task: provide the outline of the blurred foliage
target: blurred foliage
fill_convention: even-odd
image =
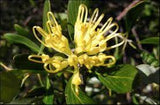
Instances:
[[[160,104],[159,97],[159,54],[159,12],[160,3],[156,0],[137,0],[139,4],[135,4],[130,8],[127,7],[134,2],[134,0],[130,1],[126,0],[121,0],[117,2],[117,0],[75,0],[24,0],[26,1],[18,0],[0,0],[1,9],[0,10],[1,15],[0,30],[0,67],[0,103],[21,104],[28,104],[32,103],[41,104],[89,104],[93,103],[110,104]],[[110,17],[113,17],[120,27],[120,32],[126,32],[129,38],[137,48],[135,50],[127,44],[124,52],[120,52],[118,48],[112,53],[116,54],[117,61],[116,65],[110,68],[102,67],[92,67],[93,73],[88,72],[82,67],[81,73],[83,77],[84,84],[79,87],[81,87],[79,95],[75,94],[74,87],[71,83],[72,78],[69,72],[72,68],[67,67],[63,75],[61,71],[55,75],[53,74],[48,74],[44,69],[42,64],[38,64],[30,61],[27,58],[29,54],[46,52],[51,55],[57,54],[62,55],[50,49],[45,48],[33,37],[32,28],[35,25],[43,26],[45,29],[45,15],[47,11],[52,10],[58,22],[62,27],[64,35],[70,40],[71,48],[75,47],[72,42],[74,29],[73,28],[76,17],[77,10],[80,3],[84,3],[88,5],[89,10],[89,14],[92,14],[95,8],[99,8],[100,12],[106,14],[102,23]],[[125,9],[127,10],[123,17],[119,20],[117,18]]]

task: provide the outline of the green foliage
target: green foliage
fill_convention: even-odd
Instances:
[[[1,84],[0,91],[0,101],[5,102],[10,102],[17,94],[18,96],[18,94],[20,87],[20,80],[11,72],[4,72],[6,71],[0,73],[0,86]]]
[[[131,65],[120,65],[118,69],[117,68],[114,72],[113,71],[111,75],[106,74],[106,73],[102,75],[99,73],[97,73],[99,80],[109,89],[114,91],[118,93],[123,93],[130,92],[132,89],[132,84],[135,77],[137,73],[137,71],[135,67]]]
[[[47,30],[46,24],[47,20],[47,12],[51,11],[51,9],[50,0],[45,0],[44,4],[43,13],[43,28],[46,32]]]
[[[51,87],[50,80],[47,75],[46,80],[46,89],[47,91],[45,97],[43,98],[43,102],[46,104],[53,104],[54,95],[53,94],[51,95],[50,96],[49,89]]]
[[[17,34],[11,33],[6,33],[5,35],[4,33],[4,38],[10,42],[13,43],[23,44],[24,45],[31,49],[32,51],[37,52],[39,51],[39,46],[35,43],[33,42],[29,39],[23,36]]]
[[[21,26],[17,24],[14,24],[14,29],[16,30],[17,34],[21,35],[22,36],[26,37],[32,40],[33,38],[34,40],[34,36],[31,34],[30,33],[30,32]]]
[[[53,104],[53,101],[54,95],[47,95],[49,96],[45,96],[43,99],[43,102],[46,104]]]
[[[140,56],[141,56],[143,61],[146,63],[151,65],[157,67],[159,66],[159,62],[158,59],[156,59],[154,55],[149,53],[145,51],[141,53]]]
[[[148,44],[159,45],[160,38],[158,37],[151,37],[141,40],[141,44]]]
[[[156,93],[159,93],[159,37],[155,36],[158,32],[156,27],[158,26],[158,18],[154,15],[157,13],[158,15],[157,5],[155,1],[151,1],[149,0],[145,1],[141,0],[136,4],[132,5],[132,7],[126,14],[124,18],[125,25],[120,28],[122,30],[127,30],[129,36],[128,37],[125,50],[122,54],[121,47],[117,47],[115,51],[114,56],[117,61],[115,65],[111,68],[103,67],[94,67],[87,71],[87,68],[82,65],[79,66],[80,73],[81,79],[84,82],[78,87],[79,93],[76,93],[74,84],[72,84],[72,79],[73,67],[67,67],[63,70],[57,73],[49,74],[44,69],[44,64],[32,62],[28,60],[28,56],[33,53],[39,55],[43,54],[47,54],[51,57],[52,56],[60,56],[66,58],[66,56],[60,53],[58,53],[49,48],[44,49],[44,45],[42,43],[39,47],[36,42],[33,34],[27,30],[32,28],[31,26],[39,24],[38,19],[43,20],[42,25],[43,29],[47,32],[46,24],[48,11],[54,11],[55,16],[62,27],[62,31],[65,36],[69,36],[71,41],[73,41],[74,33],[74,26],[76,21],[78,10],[79,5],[83,3],[87,5],[94,9],[98,7],[100,11],[99,12],[103,11],[107,12],[105,16],[115,15],[119,14],[120,10],[122,9],[131,3],[130,1],[125,1],[122,6],[118,5],[111,1],[104,2],[98,1],[93,2],[89,0],[69,0],[68,2],[64,1],[65,2],[64,11],[63,6],[57,7],[58,2],[61,6],[62,1],[55,1],[45,0],[44,3],[39,5],[40,2],[33,0],[29,0],[32,9],[32,14],[36,13],[37,16],[29,16],[20,21],[25,21],[24,26],[27,20],[31,19],[28,24],[27,28],[23,27],[17,24],[14,24],[14,28],[17,33],[5,33],[0,41],[0,52],[1,50],[0,59],[0,103],[17,104],[87,104],[135,104],[158,104],[159,95]],[[136,47],[138,45],[137,49],[131,49],[127,44],[133,40]],[[137,36],[130,36],[130,34],[136,34],[130,31],[136,26]],[[103,53],[108,55],[112,54],[114,51],[110,50]],[[93,77],[99,80],[93,80],[93,85],[89,82]],[[35,17],[38,17],[39,15],[43,15],[43,18],[40,17],[34,22]],[[20,44],[27,46],[22,49],[18,46]],[[101,5],[105,6],[106,10],[102,10]],[[51,10],[51,4],[53,4],[54,10]],[[109,42],[107,45],[108,47],[113,42]],[[147,90],[148,86],[150,86],[151,90]],[[112,95],[107,95],[112,91],[113,91]],[[140,22],[145,24],[145,26],[138,23]],[[72,42],[69,46],[74,46]],[[1,48],[5,48],[7,51],[3,52],[5,51]],[[43,14],[41,9],[43,5]],[[88,10],[89,14],[93,12]],[[118,40],[114,43],[119,43]],[[123,21],[119,21],[121,22],[123,26]],[[140,28],[145,27],[144,30]],[[54,66],[50,68],[55,69]],[[137,43],[140,38],[141,40]],[[155,19],[151,18],[154,17]],[[86,88],[91,87],[88,89]]]
[[[43,22],[42,26],[43,24],[43,29],[46,31],[48,31],[46,26],[47,18],[47,12],[51,11],[50,0],[45,0],[43,10]],[[43,53],[44,47],[44,46],[45,45],[41,44],[39,52],[39,54]],[[43,38],[42,39],[43,41]]]
[[[79,93],[78,95],[75,91],[75,86],[71,83],[72,79],[72,77],[67,84],[65,91],[66,101],[67,104],[95,104],[93,100],[88,97],[81,89],[79,89]]]

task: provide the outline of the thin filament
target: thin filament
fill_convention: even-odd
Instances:
[[[36,60],[33,58],[41,58],[42,60],[42,56],[36,55],[31,55],[27,57],[29,58],[28,59],[31,61],[38,63],[44,63],[41,61]]]
[[[44,34],[47,34],[42,30],[44,29],[39,28],[41,27],[35,26],[33,28],[33,33],[37,40],[43,44],[43,45],[48,46],[37,36],[36,31],[37,30],[44,38],[48,36]]]
[[[98,8],[96,8],[93,13],[89,22],[90,23],[95,23],[95,22],[97,19],[99,11]]]
[[[53,24],[54,26],[58,26],[58,24],[55,18],[55,17],[52,12],[48,12],[47,15],[48,20],[50,20]]]

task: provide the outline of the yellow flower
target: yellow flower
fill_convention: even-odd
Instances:
[[[88,22],[87,20],[88,14],[88,10],[86,6],[82,4],[82,5],[79,6],[79,9],[77,19],[75,25],[75,29],[74,40],[76,45],[75,52],[76,54],[80,53],[85,52],[89,55],[93,55],[103,51],[111,49],[119,46],[123,44],[124,42],[123,38],[121,37],[121,33],[115,33],[118,31],[118,27],[117,23],[112,23],[113,18],[109,18],[106,22],[101,28],[97,28],[97,27],[100,23],[104,16],[104,14],[101,14],[99,18],[98,17],[99,10],[97,9],[95,9],[94,13],[93,11],[93,15],[92,15],[90,20]],[[122,39],[123,40],[119,43],[115,45],[108,47],[106,44],[106,42],[115,37],[118,37]],[[108,33],[106,36],[105,33],[108,32]]]
[[[30,55],[28,58],[29,60],[35,62],[40,63],[44,63],[44,68],[47,72],[51,73],[55,73],[60,71],[67,67],[68,65],[68,61],[63,58],[59,56],[53,56],[51,59],[48,55],[42,54],[41,56],[39,55]]]
[[[88,20],[87,21],[88,15],[88,11],[87,7],[83,4],[82,3],[79,7],[78,15],[77,18],[74,29],[75,29],[74,36],[75,48],[73,52],[72,51],[69,46],[69,44],[67,38],[62,34],[61,27],[57,22],[52,12],[48,12],[47,15],[48,21],[46,22],[47,30],[49,31],[45,32],[41,27],[37,26],[33,26],[33,32],[36,38],[45,46],[49,48],[52,48],[57,51],[66,55],[67,55],[67,59],[60,56],[56,56],[50,57],[49,56],[44,54],[40,55],[29,55],[28,59],[34,62],[40,63],[44,63],[44,68],[47,72],[52,73],[56,73],[63,70],[65,68],[69,66],[73,66],[74,70],[72,80],[72,84],[74,84],[76,93],[78,94],[78,86],[83,83],[82,82],[80,75],[79,68],[84,65],[87,69],[91,69],[94,66],[104,66],[109,67],[115,64],[116,60],[114,56],[103,53],[105,51],[112,49],[121,45],[125,42],[124,39],[125,39],[122,33],[117,32],[119,27],[117,24],[112,22],[113,18],[109,18],[101,28],[97,28],[103,18],[105,14],[101,14],[98,18],[99,9],[95,9],[90,19]],[[116,38],[114,39],[118,39],[122,40],[118,43],[114,45],[110,46],[107,45],[109,40]],[[44,41],[43,41],[37,36],[38,32],[44,39]]]
[[[109,67],[113,65],[113,63],[114,65],[116,61],[114,57],[112,56],[108,56],[102,53],[100,53],[96,56],[91,56],[91,57],[86,54],[84,54],[80,56],[79,57],[78,59],[80,64],[83,65],[83,64],[89,69],[90,69],[94,66],[105,66]],[[105,61],[109,60],[107,61],[112,60],[112,62],[106,63],[105,62]]]
[[[69,47],[69,44],[67,39],[63,34],[62,36],[61,28],[60,24],[59,26],[53,14],[51,13],[53,12],[48,12],[47,14],[48,20],[46,24],[48,32],[48,33],[44,31],[41,27],[37,26],[34,26],[33,28],[33,32],[35,36],[37,39],[38,40],[45,46],[49,48],[52,48],[59,52],[63,53],[67,55],[71,55],[72,53]],[[44,42],[38,37],[37,32],[44,37]]]
[[[81,81],[79,70],[77,69],[73,75],[72,82],[73,85],[74,83],[75,87],[75,91],[77,95],[79,93],[78,86],[82,84],[82,79]]]

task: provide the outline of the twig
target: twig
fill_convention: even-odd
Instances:
[[[132,31],[133,34],[137,43],[138,48],[141,50],[143,50],[142,45],[141,46],[140,41],[138,35],[136,31],[136,27],[134,26],[131,31]]]
[[[43,88],[44,85],[41,78],[40,74],[38,72],[37,76],[40,84]]]
[[[0,61],[0,66],[1,66],[7,71],[11,71],[11,68],[7,67],[6,65],[1,62]]]
[[[26,26],[32,18],[32,16],[30,16],[28,17],[27,18],[24,22],[25,27]]]
[[[128,91],[126,94],[126,97],[129,103],[131,103],[131,95]]]
[[[131,4],[124,9],[116,18],[119,22],[126,14],[133,6],[142,1],[143,0],[134,0]]]

